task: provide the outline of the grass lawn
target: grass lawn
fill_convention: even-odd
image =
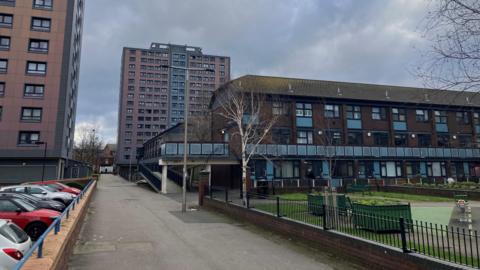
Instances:
[[[394,202],[453,202],[453,199],[441,197],[421,195],[415,195],[400,193],[386,192],[371,191],[367,192],[363,192],[347,193],[348,197],[353,201],[368,199],[374,199],[379,201]],[[280,195],[280,199],[297,200],[307,200],[307,193],[291,193],[289,194],[284,194]]]
[[[453,203],[451,207],[411,207],[412,213],[412,219],[422,221],[428,222],[436,224],[448,225],[452,214],[453,208]]]

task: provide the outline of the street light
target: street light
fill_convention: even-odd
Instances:
[[[186,212],[186,193],[187,171],[187,159],[188,137],[188,116],[189,110],[188,112],[189,104],[189,71],[205,71],[214,72],[214,69],[202,68],[193,68],[173,66],[165,65],[161,65],[162,68],[167,68],[185,70],[185,81],[186,87],[185,85],[184,112],[184,134],[183,153],[184,151],[183,160],[183,170],[182,193],[182,212]]]
[[[35,145],[44,145],[43,163],[42,168],[42,182],[44,182],[45,167],[46,159],[46,155],[47,147],[48,143],[43,141],[37,141],[36,140]]]

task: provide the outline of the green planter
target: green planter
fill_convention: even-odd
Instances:
[[[326,202],[325,197],[324,195],[319,195],[309,194],[307,199],[308,201],[308,211],[314,215],[323,215],[323,209],[322,204],[326,204],[339,210],[340,213],[345,213],[348,206],[347,199],[345,195],[343,194],[338,194],[334,196],[330,196],[328,196],[328,202]],[[333,199],[334,197],[336,198],[336,202],[334,205]]]
[[[398,231],[400,230],[400,218],[404,218],[405,222],[412,219],[411,209],[410,204],[382,205],[369,205],[354,203],[352,205],[352,217],[354,225],[360,228],[377,232]]]

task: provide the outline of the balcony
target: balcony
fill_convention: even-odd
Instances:
[[[330,157],[335,156],[339,157],[368,158],[403,158],[407,157],[412,158],[441,158],[445,159],[452,158],[480,158],[480,149],[474,148],[423,148],[401,147],[377,147],[355,146],[332,146],[310,145],[286,145],[260,144],[255,150],[255,154],[264,156],[279,157],[284,157],[288,156],[295,157],[299,156],[306,157]],[[253,145],[248,145],[250,151]]]
[[[189,143],[188,146],[189,149],[188,154],[190,156],[229,156],[229,148],[228,144],[222,143]],[[183,143],[165,143],[160,145],[160,156],[182,156],[184,152],[183,150],[184,146]]]

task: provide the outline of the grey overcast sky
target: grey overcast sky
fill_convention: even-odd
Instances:
[[[95,127],[105,142],[116,142],[116,136],[121,54],[123,46],[146,48],[153,42],[184,44],[202,47],[204,53],[230,56],[232,61],[231,70],[234,78],[247,74],[255,74],[357,82],[415,86],[423,86],[411,73],[420,56],[419,48],[426,45],[418,29],[421,20],[426,14],[428,0],[206,0],[94,0],[86,1],[79,96],[77,111],[77,138],[80,130]]]

